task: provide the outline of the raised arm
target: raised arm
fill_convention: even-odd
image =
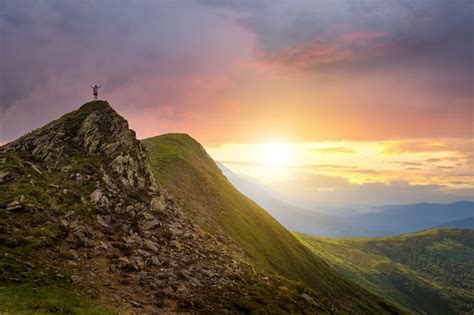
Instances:
[[[100,84],[97,88],[103,87],[102,86],[102,84]]]
[[[91,85],[90,87],[93,89],[95,88]]]

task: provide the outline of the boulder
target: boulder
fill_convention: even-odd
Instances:
[[[100,189],[96,189],[91,193],[90,198],[91,202],[97,205],[102,206],[106,206],[109,204],[109,200],[108,199]]]
[[[6,210],[9,211],[17,211],[23,209],[23,205],[17,200],[13,200],[13,201],[6,204]]]
[[[140,269],[140,268],[136,263],[131,261],[126,257],[120,257],[119,260],[119,266],[122,270],[129,271],[139,271]]]
[[[304,292],[301,296],[306,303],[313,306],[318,307],[320,307],[320,305],[314,301],[314,299],[309,295],[305,293]]]
[[[160,225],[160,222],[156,219],[152,219],[154,220],[146,221],[143,224],[142,222],[141,228],[145,231],[149,230],[156,227]]]
[[[106,221],[101,215],[97,215],[96,217],[99,224],[101,226],[104,228],[108,228],[109,226]]]
[[[5,171],[0,171],[0,184],[3,184],[9,182],[12,178],[11,174],[9,172]]]
[[[148,250],[154,253],[157,253],[159,250],[158,246],[152,241],[147,239],[147,240],[144,241],[144,247]]]
[[[150,205],[152,211],[154,211],[160,213],[164,212],[164,211],[166,208],[166,199],[164,195],[159,196],[161,197],[156,197],[152,198]]]
[[[162,265],[159,259],[157,258],[159,257],[154,256],[153,255],[150,259],[151,264],[155,266],[160,266]]]
[[[26,162],[27,164],[31,166],[31,168],[39,174],[42,174],[41,170],[39,170],[39,168],[34,164],[30,162]]]

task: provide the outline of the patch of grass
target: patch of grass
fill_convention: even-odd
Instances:
[[[113,314],[112,311],[96,305],[87,299],[76,294],[72,289],[68,288],[53,286],[44,286],[40,287],[29,284],[9,284],[0,286],[0,314],[49,314],[53,313],[62,314],[88,314],[92,315]]]

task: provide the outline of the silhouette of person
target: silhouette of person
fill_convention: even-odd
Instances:
[[[99,85],[90,86],[93,90],[94,101],[95,100],[99,99],[98,98],[98,89],[103,85],[101,84],[102,85],[97,86]]]

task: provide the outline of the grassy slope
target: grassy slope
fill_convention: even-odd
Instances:
[[[466,313],[474,308],[474,231],[457,229],[435,229],[395,237],[336,239],[314,237],[301,234],[296,234],[303,242],[307,243],[312,250],[342,273],[354,279],[363,286],[407,307],[432,314]]]
[[[62,286],[40,286],[24,284],[13,285],[9,285],[0,287],[0,314],[66,314],[91,315],[114,314],[114,312],[98,306],[94,306],[94,303],[83,297],[75,293],[73,289]]]
[[[315,290],[321,296],[321,300],[341,300],[356,305],[361,309],[375,311],[380,313],[392,308],[383,301],[370,296],[362,289],[345,280],[331,269],[325,262],[316,257],[289,232],[260,207],[235,189],[228,181],[199,143],[187,135],[181,134],[169,134],[143,140],[148,151],[155,176],[168,191],[179,199],[188,215],[212,234],[228,243],[234,243],[250,257],[255,266],[280,274],[290,279],[305,283]]]

